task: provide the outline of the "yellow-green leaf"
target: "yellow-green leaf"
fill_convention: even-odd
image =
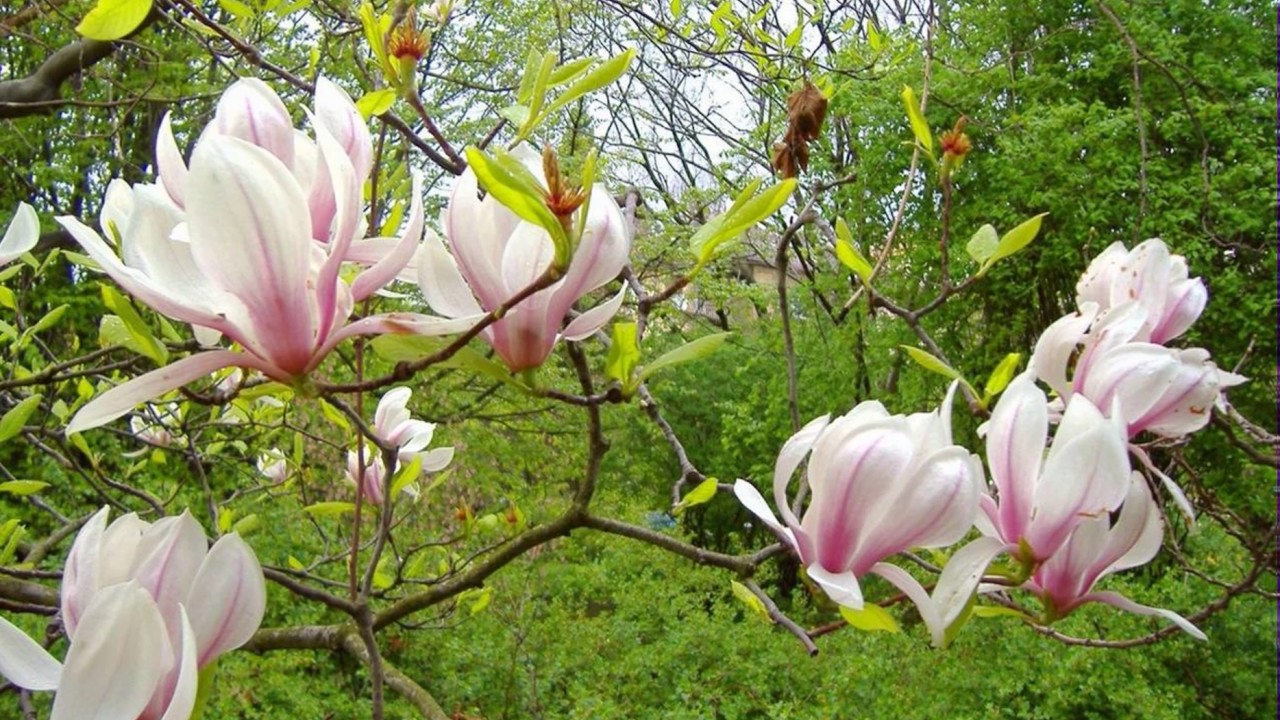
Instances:
[[[235,522],[232,526],[231,531],[237,533],[241,536],[247,536],[259,527],[261,523],[260,515],[255,514],[249,514]]]
[[[763,603],[751,590],[741,583],[735,580],[731,580],[731,589],[734,596],[736,598],[744,604],[757,616],[772,624],[773,621]]]
[[[950,379],[958,379],[960,374],[940,359],[925,351],[911,346],[901,345],[900,347],[908,354],[911,359],[924,368]]]
[[[588,93],[604,87],[616,81],[629,67],[635,55],[635,48],[629,48],[622,53],[600,64],[577,80],[571,85],[549,105],[541,115],[548,116]]]
[[[21,431],[30,417],[38,407],[43,397],[41,394],[35,394],[24,399],[0,417],[0,442],[6,441],[18,435]]]
[[[382,114],[390,110],[397,96],[396,91],[392,88],[385,88],[365,93],[356,103],[357,109],[366,120],[374,116]]]
[[[1041,213],[1019,225],[1005,234],[1000,240],[989,262],[989,264],[1014,254],[1030,243],[1036,236],[1040,229],[1043,217],[1049,213]]]
[[[987,380],[984,390],[984,396],[988,401],[1005,389],[1014,376],[1021,359],[1021,353],[1009,353],[1005,357],[993,371]]]
[[[76,27],[76,31],[87,38],[105,41],[118,40],[133,32],[144,21],[151,10],[153,0],[99,0],[93,8]]]
[[[856,610],[843,606],[838,607],[840,614],[853,628],[865,631],[875,631],[895,633],[901,632],[901,628],[890,613],[878,605],[866,603],[862,610]]]
[[[607,378],[619,382],[625,389],[629,386],[636,366],[640,357],[640,351],[637,344],[637,327],[635,322],[618,322],[613,325],[612,332],[612,340],[607,354],[605,366],[605,374]]]
[[[569,239],[563,226],[547,206],[541,187],[529,171],[516,159],[497,149],[492,157],[474,146],[468,146],[465,152],[468,163],[482,188],[519,217],[548,231],[555,247],[556,265],[565,268],[570,257]]]
[[[931,156],[933,152],[933,142],[930,129],[920,110],[920,106],[915,97],[913,89],[909,86],[904,86],[902,97],[913,133],[918,144]]]
[[[640,373],[639,381],[643,381],[659,370],[672,366],[704,358],[717,350],[732,333],[722,332],[701,337],[665,353],[649,364],[643,367]]]
[[[13,481],[0,482],[0,492],[2,492],[21,497],[33,494],[38,492],[49,486],[49,483],[32,480],[11,480]]]
[[[673,509],[673,514],[679,515],[685,510],[690,507],[708,502],[714,497],[718,489],[718,482],[716,478],[708,478],[701,483],[683,497],[679,503],[677,503]]]
[[[851,231],[843,218],[837,218],[836,225],[837,240],[836,245],[836,254],[841,263],[853,271],[864,285],[868,285],[874,269],[867,259],[858,251],[853,243]]]
[[[985,223],[971,238],[966,245],[966,252],[971,258],[980,264],[984,264],[995,254],[999,241],[999,236],[994,226]]]
[[[329,501],[316,503],[303,508],[303,511],[314,517],[318,517],[335,516],[347,513],[353,513],[355,508],[355,504],[351,502],[335,501]]]
[[[301,571],[305,569],[305,565],[293,555],[289,555],[287,559],[287,565],[292,569],[296,570]]]

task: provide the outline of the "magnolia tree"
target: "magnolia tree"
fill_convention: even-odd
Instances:
[[[41,345],[64,308],[32,321],[22,295],[6,290],[0,432],[8,447],[0,490],[54,529],[34,538],[19,514],[3,526],[0,669],[32,717],[188,720],[202,715],[218,657],[232,651],[327,650],[352,656],[369,669],[371,716],[382,717],[388,688],[431,718],[445,717],[423,672],[385,659],[386,631],[490,601],[484,581],[518,558],[578,529],[618,535],[724,570],[726,590],[817,654],[819,636],[841,629],[897,628],[896,614],[917,613],[926,629],[919,641],[944,649],[981,615],[1014,615],[1049,641],[1125,647],[1183,635],[1212,643],[1198,624],[1257,583],[1273,547],[1257,548],[1255,568],[1203,607],[1149,607],[1108,588],[1107,576],[1148,564],[1160,554],[1170,526],[1195,527],[1201,507],[1160,453],[1193,441],[1212,419],[1253,440],[1239,447],[1266,463],[1274,438],[1233,410],[1224,391],[1247,381],[1180,340],[1212,300],[1195,266],[1160,239],[1112,244],[1081,269],[1072,312],[1048,324],[1033,346],[1014,349],[978,389],[946,359],[921,318],[996,276],[1041,233],[1042,215],[1000,234],[988,224],[964,246],[972,271],[961,278],[948,266],[948,210],[971,145],[963,119],[935,136],[912,87],[902,91],[904,153],[913,158],[902,198],[917,184],[937,187],[943,203],[942,284],[905,302],[879,289],[902,260],[891,234],[871,246],[855,242],[847,222],[824,209],[840,179],[805,180],[812,142],[821,142],[828,98],[811,82],[798,87],[784,110],[788,130],[770,154],[780,180],[755,180],[682,235],[685,261],[679,273],[647,274],[630,259],[651,229],[643,193],[612,180],[608,155],[560,156],[553,117],[626,78],[636,52],[573,60],[535,51],[498,122],[459,151],[422,102],[420,63],[451,20],[450,4],[358,9],[360,56],[370,70],[363,88],[318,74],[312,82],[252,54],[254,48],[195,4],[101,3],[84,18],[79,30],[102,48],[160,17],[204,27],[263,71],[228,84],[208,119],[174,106],[161,120],[147,173],[106,183],[97,220],[17,206],[0,246],[5,283],[31,291],[69,257],[75,292],[103,295],[102,348],[57,356]],[[688,302],[689,292],[745,246],[764,239],[776,252],[778,304],[760,322],[781,322],[789,373],[786,390],[794,435],[779,447],[741,448],[773,464],[772,484],[704,475],[648,388],[651,376],[683,362],[713,362],[728,333],[710,334],[656,356],[648,350],[660,307]],[[587,456],[569,490],[549,505],[479,514],[465,502],[433,523],[424,514],[468,466],[467,449],[436,442],[431,381],[442,369],[481,377],[532,401],[560,403],[580,414]],[[874,398],[847,404],[843,415],[803,418],[797,396],[788,256],[804,232],[817,238],[802,271],[842,278],[850,292],[846,303],[904,324],[920,341],[904,353],[952,382],[934,406],[899,415]],[[676,512],[707,503],[738,503],[774,535],[772,542],[737,555],[700,547],[662,529],[611,518],[593,505],[609,443],[601,410],[624,405],[656,424],[681,470],[672,491]],[[813,589],[838,604],[839,620],[809,629],[787,614],[757,579],[766,566],[795,558]],[[1155,618],[1150,634],[1115,640],[1062,635],[1052,625],[1089,602]],[[298,519],[286,565],[260,563],[253,532],[269,504]],[[274,602],[314,605],[323,623],[271,625],[267,583]],[[75,245],[61,251],[40,249],[41,229],[57,222]],[[222,467],[238,468],[241,487],[218,488],[209,477]],[[52,506],[43,467],[70,478]],[[977,437],[952,432],[960,412],[981,422]],[[869,574],[895,590],[864,592]],[[428,194],[423,173],[450,177]],[[538,372],[562,356],[569,374]],[[292,109],[281,91],[311,98]],[[427,215],[427,203],[444,203],[438,220]]]

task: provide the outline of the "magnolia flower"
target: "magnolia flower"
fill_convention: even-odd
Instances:
[[[256,370],[278,381],[291,382],[312,372],[339,342],[356,335],[395,332],[447,333],[469,325],[408,313],[373,316],[347,325],[354,304],[390,282],[415,253],[423,231],[421,191],[416,179],[408,223],[393,250],[348,283],[339,274],[351,243],[362,236],[361,189],[370,167],[364,160],[368,132],[335,136],[329,126],[349,129],[356,112],[342,92],[328,84],[329,109],[318,99],[314,165],[308,169],[306,146],[277,105],[280,101],[262,84],[243,80],[230,89],[219,109],[219,116],[198,142],[188,167],[168,156],[163,140],[159,145],[160,185],[135,185],[125,199],[123,185],[116,183],[103,218],[118,231],[122,258],[91,229],[70,216],[58,219],[89,254],[123,288],[164,315],[228,336],[243,349],[203,351],[130,381],[92,400],[70,421],[67,432],[77,432],[109,422],[139,403],[230,365]],[[325,120],[331,114],[347,119]]]
[[[180,425],[178,404],[168,403],[163,406],[152,406],[145,415],[135,415],[130,418],[130,430],[141,442],[154,447],[170,447],[181,441],[181,434],[176,431]],[[147,452],[147,447],[133,453],[125,453],[126,458]]]
[[[1133,340],[1145,331],[1148,312],[1136,302],[1115,306],[1099,320],[1097,305],[1088,302],[1081,313],[1064,317],[1049,327],[1037,342],[1031,362],[1032,370],[1057,392],[1061,401],[1068,404],[1074,395],[1085,395],[1099,408],[1109,408],[1118,399],[1129,438],[1145,430],[1166,437],[1178,437],[1198,430],[1208,423],[1210,410],[1223,388],[1243,383],[1247,378],[1221,370],[1210,360],[1208,351],[1198,348],[1180,350]],[[1066,373],[1076,357],[1070,379]]]
[[[458,179],[442,219],[450,250],[430,231],[417,261],[419,285],[429,305],[440,314],[455,318],[471,317],[494,310],[530,284],[534,283],[550,265],[554,256],[553,242],[545,230],[516,216],[492,196],[478,197],[478,181],[470,168]],[[484,331],[484,336],[513,373],[542,365],[558,339],[581,340],[602,327],[620,308],[626,288],[609,301],[575,318],[561,333],[561,324],[577,300],[615,278],[626,262],[631,243],[620,209],[601,183],[593,188],[585,229],[563,278],[525,299]],[[523,147],[513,152],[538,178],[544,174],[539,155]]]
[[[872,572],[894,584],[916,603],[937,643],[944,629],[934,605],[920,584],[902,569],[882,561],[891,555],[916,547],[939,547],[958,541],[973,523],[978,501],[981,470],[976,458],[951,442],[950,413],[954,384],[939,411],[908,416],[891,415],[876,401],[863,402],[846,415],[830,421],[826,415],[811,422],[785,443],[774,469],[774,500],[786,526],[779,522],[763,497],[749,482],[738,480],[734,491],[744,506],[787,540],[797,552],[810,577],[837,603],[859,610],[864,604],[858,579]],[[786,492],[793,472],[807,455],[809,462],[806,475],[812,497],[802,520],[793,515]]]
[[[0,674],[18,687],[33,691],[56,691],[50,720],[188,720],[194,709],[198,688],[198,675],[193,628],[184,608],[178,607],[180,629],[176,644],[152,595],[132,579],[100,590],[85,608],[76,637],[70,643],[64,664],[59,663],[40,645],[6,620],[0,617]]]
[[[30,251],[36,244],[39,238],[40,232],[39,220],[33,207],[25,202],[20,202],[16,211],[0,242],[0,267]]]
[[[1161,239],[1148,239],[1129,252],[1121,242],[1115,242],[1094,259],[1077,285],[1077,298],[1081,308],[1087,303],[1096,303],[1103,312],[1128,302],[1137,302],[1146,312],[1146,318],[1132,340],[1162,345],[1183,334],[1201,314],[1207,301],[1207,292],[1201,278],[1190,278],[1185,258],[1171,254]]]
[[[435,425],[421,420],[412,419],[407,408],[407,403],[411,395],[411,389],[402,386],[391,389],[380,400],[374,417],[374,431],[380,440],[399,449],[398,459],[401,464],[411,463],[415,457],[421,457],[423,472],[435,472],[443,469],[453,460],[454,447],[442,447],[424,451],[433,438]]]
[[[1135,472],[1131,476],[1125,501],[1113,523],[1108,513],[1082,519],[1069,540],[1061,549],[1041,565],[1024,587],[1038,594],[1044,602],[1049,620],[1063,617],[1084,603],[1103,602],[1132,613],[1164,617],[1197,639],[1206,640],[1206,636],[1190,622],[1172,611],[1140,605],[1115,592],[1093,592],[1092,588],[1101,578],[1118,571],[1147,564],[1160,549],[1162,538],[1162,516],[1143,477]]]
[[[356,450],[348,451],[345,475],[346,481],[356,487],[358,492],[362,493],[366,501],[376,506],[382,506],[385,496],[384,487],[386,479],[386,473],[385,466],[376,451],[366,446],[366,451],[363,458],[364,464],[363,473],[360,472],[360,458]]]
[[[52,718],[124,718],[142,720],[187,720],[195,702],[198,669],[247,641],[258,628],[265,610],[265,587],[261,568],[252,550],[234,533],[224,536],[209,549],[199,524],[187,513],[148,524],[131,513],[107,525],[109,510],[104,507],[81,528],[65,564],[61,594],[61,618],[71,646],[63,667],[7,622],[0,622],[0,672],[20,686],[33,690],[58,690]]]
[[[275,483],[282,483],[288,478],[288,469],[287,460],[282,451],[277,448],[271,448],[257,457],[256,466],[260,474]]]

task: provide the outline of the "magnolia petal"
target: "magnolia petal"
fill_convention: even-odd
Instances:
[[[946,628],[938,608],[920,583],[903,569],[888,563],[881,562],[876,564],[871,571],[898,587],[916,606],[924,623],[930,631],[933,646],[940,647],[944,641]]]
[[[161,185],[173,202],[180,208],[185,207],[185,190],[188,173],[188,168],[173,134],[171,113],[166,112],[162,119],[156,140],[156,169]]]
[[[315,119],[337,140],[349,157],[357,177],[362,179],[369,176],[372,166],[372,144],[369,130],[346,91],[326,77],[320,76],[316,82],[315,105]]]
[[[563,282],[556,291],[558,300],[568,306],[587,293],[608,283],[620,273],[627,260],[630,249],[630,238],[618,204],[602,184],[596,184],[593,189],[587,222]]]
[[[415,172],[413,178],[413,188],[409,218],[404,232],[395,246],[372,266],[357,276],[352,284],[352,297],[357,302],[364,299],[393,281],[414,256],[422,243],[424,222],[423,208],[421,199],[422,191],[421,177]]]
[[[442,470],[450,464],[455,454],[455,448],[451,447],[440,447],[421,453],[422,463],[421,468],[423,472],[437,472]]]
[[[564,339],[572,341],[580,341],[592,335],[607,323],[620,309],[627,292],[625,284],[613,298],[583,313],[568,324],[562,333]]]
[[[1093,303],[1083,303],[1079,312],[1061,318],[1050,325],[1037,340],[1028,369],[1060,395],[1064,400],[1070,397],[1072,392],[1067,376],[1067,370],[1072,356],[1098,312],[1098,306]]]
[[[195,635],[185,607],[180,607],[181,625],[180,641],[181,645],[177,675],[173,692],[161,720],[190,720],[197,698],[199,687],[199,682]]]
[[[1172,622],[1185,632],[1198,640],[1207,641],[1207,636],[1198,628],[1188,620],[1180,615],[1170,610],[1142,605],[1131,600],[1116,592],[1105,591],[1103,592],[1091,593],[1082,598],[1082,602],[1100,602],[1108,604],[1128,612],[1141,615],[1161,617]]]
[[[374,421],[375,428],[382,439],[393,444],[398,444],[391,437],[403,423],[410,419],[407,403],[411,396],[412,392],[410,388],[405,386],[398,386],[386,392],[379,401],[375,412]]]
[[[941,621],[944,627],[950,626],[959,616],[975,592],[988,566],[1001,553],[1015,550],[1016,546],[994,537],[979,537],[955,552],[947,562],[934,588],[932,599],[941,614]]]
[[[362,234],[360,214],[361,196],[361,182],[356,176],[351,162],[338,143],[320,123],[315,126],[317,144],[320,149],[319,165],[324,168],[331,183],[335,203],[332,223],[324,257],[318,275],[315,279],[314,302],[307,304],[309,312],[314,314],[313,320],[316,324],[316,339],[322,343],[335,326],[345,322],[349,314],[349,308],[344,307],[338,296],[342,291],[339,274],[348,249],[357,234]]]
[[[133,196],[133,187],[120,178],[114,178],[108,183],[99,217],[99,225],[108,242],[115,245],[117,237],[125,232],[134,207]]]
[[[142,553],[133,569],[133,577],[152,597],[164,618],[171,637],[176,638],[180,632],[178,606],[185,601],[206,553],[207,543],[203,530],[189,512],[185,511],[182,515],[161,518],[145,531],[138,548]]]
[[[66,560],[60,594],[63,626],[69,638],[73,640],[79,621],[99,587],[99,555],[109,515],[109,506],[104,506],[84,524],[78,533]]]
[[[1163,315],[1151,332],[1150,341],[1157,344],[1164,344],[1184,334],[1202,313],[1207,303],[1207,291],[1201,278],[1183,280],[1170,288],[1171,295],[1168,305],[1165,306]]]
[[[14,216],[0,241],[0,265],[6,264],[31,250],[36,244],[39,239],[40,231],[39,219],[33,207],[25,202],[20,202]]]
[[[991,475],[998,494],[999,510],[996,518],[1002,537],[1011,542],[1016,542],[1026,530],[1032,516],[1041,469],[1048,429],[1047,398],[1035,385],[1030,373],[1023,373],[1011,383],[995,406],[987,432],[986,449]]]
[[[456,317],[480,314],[482,311],[471,290],[464,279],[454,258],[445,248],[440,237],[431,230],[427,230],[424,241],[417,255],[417,282],[429,306],[436,311],[451,317]]]
[[[32,691],[45,691],[57,689],[62,668],[61,664],[42,647],[23,632],[4,618],[0,616],[0,675],[18,687]]]
[[[835,602],[851,609],[860,610],[864,607],[864,600],[858,580],[852,572],[846,571],[837,573],[829,572],[816,562],[806,567],[807,575]]]
[[[267,372],[271,369],[246,353],[221,350],[198,353],[133,379],[96,397],[79,410],[69,423],[65,431],[68,435],[104,425],[124,415],[137,405],[160,396],[187,383],[204,377],[217,370],[230,366],[249,367]]]
[[[521,221],[516,215],[505,208],[490,194],[482,200],[478,198],[479,186],[474,173],[469,167],[455,184],[448,204],[442,216],[442,226],[461,275],[484,308],[497,308],[510,295],[501,271],[501,263],[508,240]]]
[[[397,312],[368,317],[347,325],[332,334],[324,346],[317,351],[316,357],[321,358],[347,338],[365,335],[392,334],[417,334],[427,336],[437,336],[461,333],[471,329],[485,317],[483,315],[450,319],[415,313]]]
[[[790,438],[784,444],[775,463],[774,476],[774,500],[787,526],[793,529],[799,528],[800,522],[790,508],[786,490],[796,469],[808,454],[830,422],[830,415],[824,415],[809,422]]]
[[[82,618],[77,638],[70,646],[53,705],[51,720],[118,720],[138,717],[147,705],[159,683],[172,666],[174,660],[163,618],[149,594],[134,582],[115,585],[102,589],[94,599]]]
[[[1134,472],[1131,477],[1131,485],[1129,493],[1110,532],[1109,544],[1114,550],[1110,555],[1105,574],[1143,565],[1149,562],[1156,556],[1163,542],[1163,530],[1162,515],[1152,496],[1146,481],[1140,473]]]
[[[192,593],[185,602],[195,635],[198,652],[198,664],[202,667],[218,656],[247,642],[260,625],[265,611],[266,596],[263,572],[254,552],[235,532],[221,537],[208,552],[191,586]]]
[[[251,337],[273,363],[291,373],[300,372],[310,359],[314,334],[313,301],[316,291],[308,285],[313,244],[305,197],[295,179],[279,160],[261,148],[234,138],[212,135],[199,142],[192,159],[189,187],[192,197],[202,198],[187,211],[193,258],[216,285],[242,301],[252,327]]]
[[[785,533],[785,529],[769,506],[767,502],[754,485],[742,478],[735,481],[733,488],[735,495],[745,508],[760,519],[770,528],[780,535]]]
[[[255,78],[241,78],[227,89],[220,98],[211,127],[223,135],[230,136],[254,145],[272,154],[288,168],[293,166],[295,129],[284,104],[272,89],[262,81]],[[205,144],[213,135],[203,136],[198,145]]]

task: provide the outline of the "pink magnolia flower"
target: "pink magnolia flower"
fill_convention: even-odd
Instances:
[[[198,689],[198,677],[193,629],[185,610],[179,607],[180,634],[175,642],[152,595],[131,579],[102,589],[85,608],[76,637],[69,644],[65,664],[58,662],[40,645],[6,620],[0,617],[0,675],[19,687],[32,691],[56,691],[50,720],[188,720],[194,710]]]
[[[323,120],[327,113],[350,117],[356,112],[345,95],[332,101],[345,107],[328,112],[318,103],[318,121],[313,123],[317,156],[310,175],[296,133],[276,106],[279,101],[264,85],[242,81],[227,92],[212,130],[206,130],[186,167],[160,149],[161,185],[135,185],[126,199],[116,183],[103,220],[118,233],[122,258],[95,232],[70,216],[58,219],[109,276],[135,297],[165,315],[226,336],[242,349],[200,352],[110,390],[85,405],[68,424],[69,434],[110,422],[141,402],[229,366],[253,369],[281,382],[291,382],[312,372],[339,342],[356,335],[394,332],[449,333],[470,325],[411,313],[379,315],[348,324],[353,305],[389,283],[416,252],[424,229],[420,188],[416,183],[407,226],[392,250],[348,283],[339,276],[350,245],[362,236],[361,189],[370,167],[363,160],[367,134],[352,130],[345,141],[329,130],[330,124],[351,130],[343,122]],[[316,201],[326,187],[332,197]]]
[[[1201,278],[1190,278],[1185,258],[1171,254],[1161,239],[1148,239],[1129,252],[1121,242],[1115,242],[1094,259],[1077,285],[1078,304],[1083,308],[1086,303],[1096,303],[1103,313],[1124,303],[1137,302],[1146,312],[1145,320],[1132,340],[1162,345],[1182,335],[1201,314],[1207,301],[1207,292]]]
[[[366,447],[364,455],[364,466],[363,473],[360,472],[358,453],[354,450],[348,451],[345,478],[347,482],[355,486],[358,492],[362,493],[366,501],[376,506],[381,506],[385,498],[384,486],[386,481],[386,473],[385,466],[375,448]]]
[[[57,690],[53,718],[125,718],[141,720],[187,720],[195,700],[198,671],[222,654],[245,643],[259,627],[265,608],[265,587],[261,568],[252,550],[234,533],[222,537],[210,548],[201,529],[189,513],[148,523],[129,513],[107,525],[109,509],[103,508],[84,525],[72,546],[63,574],[61,615],[70,646],[65,667],[61,667],[18,630],[0,620],[0,673],[29,690]]]
[[[426,450],[433,437],[435,425],[425,421],[413,419],[406,406],[411,395],[410,388],[401,386],[391,389],[379,400],[373,424],[375,432],[382,441],[399,448],[398,460],[402,464],[411,463],[415,457],[422,457],[422,472],[437,472],[447,466],[453,459],[454,447],[442,447]]]
[[[447,251],[439,237],[429,232],[418,260],[419,284],[430,307],[443,315],[456,319],[494,310],[540,277],[553,260],[554,246],[545,230],[521,219],[489,195],[479,199],[477,178],[469,168],[458,180],[441,221],[450,246]],[[631,242],[620,209],[601,183],[593,187],[585,229],[564,277],[523,301],[483,332],[485,337],[512,372],[542,365],[558,339],[578,340],[587,337],[604,325],[620,308],[626,288],[609,301],[580,315],[560,331],[567,314],[579,299],[617,277],[627,260]],[[537,178],[544,174],[540,156],[523,146],[513,152]]]
[[[18,207],[0,242],[0,266],[5,265],[30,251],[36,244],[39,239],[40,229],[38,217],[33,207],[25,202],[20,202]]]
[[[1201,631],[1183,617],[1169,610],[1140,605],[1115,592],[1094,592],[1093,588],[1101,578],[1118,571],[1146,564],[1157,554],[1162,542],[1162,516],[1143,477],[1135,472],[1131,477],[1126,498],[1114,522],[1108,514],[1084,518],[1065,545],[1041,565],[1024,587],[1038,594],[1044,602],[1049,619],[1064,617],[1080,605],[1090,602],[1103,602],[1132,613],[1158,616],[1169,620],[1196,639],[1207,640]]]
[[[785,443],[775,466],[774,485],[775,502],[786,526],[780,523],[760,493],[748,481],[736,481],[735,492],[742,504],[794,547],[809,575],[837,603],[860,610],[864,602],[858,578],[874,572],[900,588],[917,606],[937,642],[944,629],[935,606],[917,580],[901,569],[882,560],[910,548],[944,546],[959,540],[973,524],[978,502],[981,469],[975,457],[951,442],[950,413],[954,385],[939,411],[908,416],[891,415],[876,401],[863,402],[847,414],[832,421],[826,415],[811,422]],[[793,472],[807,455],[809,460],[806,476],[812,496],[802,520],[793,514],[787,492]]]

